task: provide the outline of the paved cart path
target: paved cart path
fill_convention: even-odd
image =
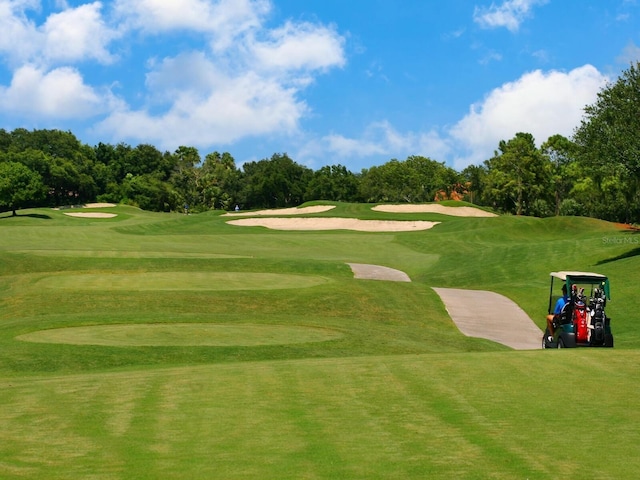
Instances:
[[[517,350],[540,349],[543,333],[520,307],[508,298],[494,292],[486,291],[443,288],[433,288],[441,298],[451,318],[462,333],[468,336],[488,339],[505,345]]]
[[[387,267],[376,265],[367,264],[349,263],[355,278],[360,279],[391,281],[402,282],[411,282],[410,277],[405,272]]]
[[[515,303],[508,298],[494,292],[487,291],[444,288],[433,288],[442,300],[448,313],[458,328],[463,334],[468,336],[488,339],[505,345],[517,350],[540,349],[541,345],[542,332],[522,309]],[[409,276],[402,271],[377,265],[349,263],[356,279],[364,279],[403,282],[411,282]]]

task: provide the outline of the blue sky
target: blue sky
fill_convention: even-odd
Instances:
[[[640,0],[120,0],[91,2],[67,0],[0,0],[0,128],[55,128],[72,131],[84,143],[149,143],[171,152],[181,145],[197,147],[203,157],[212,151],[229,151],[239,164],[284,152],[297,162],[314,169],[340,163],[354,172],[411,155],[424,155],[460,170],[491,157],[500,140],[507,140],[520,131],[532,133],[539,144],[557,132],[569,137],[579,124],[584,106],[593,103],[599,90],[640,58]]]

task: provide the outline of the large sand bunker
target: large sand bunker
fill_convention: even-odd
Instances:
[[[284,215],[294,215],[320,213],[325,212],[335,208],[335,206],[327,205],[319,205],[317,206],[312,206],[299,208],[295,207],[293,208],[271,209],[257,211],[243,212],[230,212],[223,215],[224,216],[261,216]]]
[[[86,218],[112,218],[117,216],[116,214],[100,212],[66,212],[63,214],[71,217]]]
[[[232,220],[226,223],[239,226],[260,226],[276,230],[351,230],[367,232],[401,232],[426,230],[431,228],[441,222],[419,221],[390,221],[364,220],[332,217],[324,218],[251,218]]]
[[[106,208],[115,207],[116,205],[112,203],[88,203],[90,204],[86,204],[82,207],[87,208]]]
[[[71,217],[84,218],[112,218],[117,216],[117,214],[101,212],[87,212],[82,211],[78,212],[65,212],[64,214]],[[109,208],[117,206],[111,203],[91,203],[80,206],[80,208],[84,209],[97,208]]]
[[[379,205],[372,208],[375,211],[390,213],[437,213],[451,216],[466,217],[496,217],[497,215],[477,208],[468,206],[454,207],[446,206],[439,204],[397,204],[395,205]]]

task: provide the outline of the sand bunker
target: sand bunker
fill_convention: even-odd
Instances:
[[[92,218],[112,218],[117,216],[116,214],[100,212],[66,212],[63,214],[71,217]]]
[[[326,205],[326,206],[319,205],[317,206],[312,206],[299,208],[293,207],[295,208],[270,209],[258,211],[244,212],[230,212],[223,215],[224,216],[260,216],[283,215],[290,215],[309,214],[325,212],[335,208],[335,206]]]
[[[497,215],[477,208],[465,206],[455,207],[446,206],[439,204],[400,204],[398,205],[379,205],[372,208],[375,211],[390,213],[435,213],[453,216],[466,217],[496,217]]]
[[[252,218],[233,220],[226,223],[239,226],[260,226],[276,230],[351,230],[367,232],[396,232],[417,231],[430,229],[441,222],[419,221],[390,221],[364,220],[345,218],[327,217],[329,218]]]
[[[64,212],[65,215],[73,217],[84,218],[112,218],[117,216],[117,214],[108,213],[102,212],[88,212],[80,211],[78,212]],[[75,206],[55,208],[54,210],[60,210],[63,208],[81,209],[102,208],[109,208],[117,206],[112,203],[90,203],[88,204],[79,205]]]
[[[115,207],[116,205],[112,203],[89,203],[91,204],[86,204],[82,206],[85,208],[106,208]]]

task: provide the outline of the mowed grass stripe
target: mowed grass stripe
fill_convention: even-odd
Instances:
[[[309,275],[298,275],[267,273],[233,272],[146,272],[142,273],[132,272],[123,274],[69,274],[54,275],[43,278],[36,282],[36,288],[101,291],[106,290],[142,291],[147,290],[189,290],[212,291],[245,290],[270,290],[314,287],[330,282],[329,278]]]
[[[244,256],[227,254],[205,253],[176,252],[166,251],[128,251],[106,250],[39,250],[36,249],[32,250],[14,250],[11,252],[48,257],[54,257],[59,256],[63,257],[96,258],[171,258],[213,259],[252,258],[248,256]]]
[[[9,465],[18,478],[32,471],[48,472],[48,478],[77,478],[90,471],[97,478],[381,478],[632,478],[638,463],[634,453],[640,434],[634,427],[640,420],[640,412],[631,405],[635,388],[627,379],[640,380],[635,366],[640,358],[639,352],[582,352],[523,352],[382,357],[254,363],[98,374],[1,382],[0,418],[4,427],[0,432],[0,459],[21,458]],[[547,372],[559,363],[573,372],[597,365],[590,376],[599,389],[588,389],[578,379],[550,386]],[[565,414],[561,418],[551,406],[559,400],[560,390]],[[606,461],[592,453],[609,444]]]
[[[236,325],[189,323],[167,323],[165,324],[148,324],[100,325],[42,330],[15,337],[19,340],[40,343],[56,343],[78,345],[124,346],[252,346],[320,342],[342,338],[342,333],[333,330],[291,325],[263,325],[241,324]]]

